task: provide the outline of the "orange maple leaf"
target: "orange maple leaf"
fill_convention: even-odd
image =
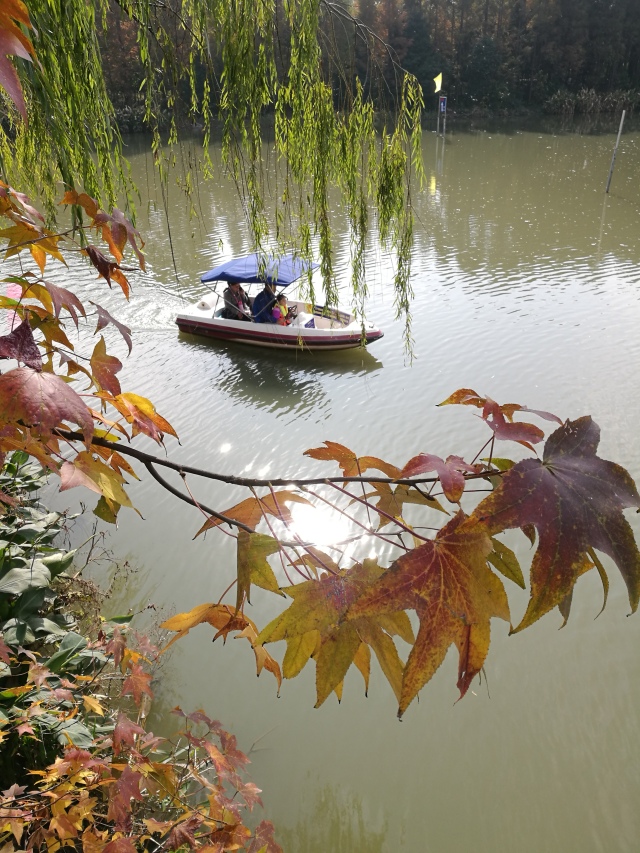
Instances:
[[[492,616],[510,620],[507,597],[501,581],[488,567],[486,559],[493,547],[485,531],[469,524],[463,526],[466,517],[460,511],[438,534],[435,539],[401,556],[349,609],[346,619],[354,619],[411,608],[416,610],[420,620],[420,628],[404,670],[398,714],[400,718],[420,690],[431,678],[442,662],[450,645],[455,643],[459,652],[458,686],[461,697],[465,694],[472,680],[484,664],[490,641],[489,621]]]

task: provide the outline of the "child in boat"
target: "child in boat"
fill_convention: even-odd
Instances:
[[[289,325],[291,321],[288,316],[289,312],[287,299],[283,292],[276,297],[276,301],[272,311],[272,320],[279,325]]]

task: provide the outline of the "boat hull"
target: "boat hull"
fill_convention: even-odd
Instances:
[[[348,349],[371,343],[383,337],[383,332],[370,324],[366,324],[364,330],[360,324],[353,322],[344,327],[340,321],[350,317],[342,312],[335,312],[334,322],[327,321],[321,314],[322,308],[318,306],[313,306],[313,315],[319,326],[323,321],[331,328],[308,328],[304,326],[282,326],[271,324],[253,323],[226,319],[219,316],[202,316],[202,312],[186,313],[177,316],[176,323],[182,332],[224,341],[277,349],[324,351]]]

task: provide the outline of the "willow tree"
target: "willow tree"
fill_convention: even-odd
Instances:
[[[204,176],[213,174],[214,166],[208,154],[212,122],[221,122],[223,168],[229,171],[243,198],[249,231],[256,248],[294,244],[305,257],[319,251],[327,302],[335,302],[329,192],[339,192],[352,232],[352,282],[356,306],[363,310],[365,294],[364,239],[373,228],[396,255],[396,304],[399,314],[407,314],[412,227],[410,173],[420,173],[420,120],[423,96],[416,79],[399,68],[390,51],[340,3],[318,0],[135,0],[27,0],[36,62],[19,50],[15,62],[25,96],[27,123],[9,97],[4,99],[4,120],[0,128],[0,163],[4,179],[45,200],[52,217],[61,181],[65,190],[82,189],[111,207],[124,195],[131,210],[132,190],[114,111],[105,82],[99,39],[116,14],[134,34],[144,100],[144,119],[152,135],[153,154],[163,180],[167,181],[182,126],[195,122],[203,126]],[[285,179],[276,196],[268,196],[263,167],[263,117],[273,116],[276,150]],[[377,67],[391,63],[395,71],[395,85],[374,85]],[[369,56],[365,82],[359,79],[348,51]],[[269,232],[266,210],[276,210],[274,234]],[[24,9],[22,0],[11,0],[7,11]],[[23,32],[29,31],[24,16],[17,15]]]

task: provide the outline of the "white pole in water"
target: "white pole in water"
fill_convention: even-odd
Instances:
[[[626,110],[623,110],[620,124],[615,147],[613,153],[605,192],[608,193],[609,191],[611,181],[615,163],[618,148],[622,131],[623,125],[625,118]]]

